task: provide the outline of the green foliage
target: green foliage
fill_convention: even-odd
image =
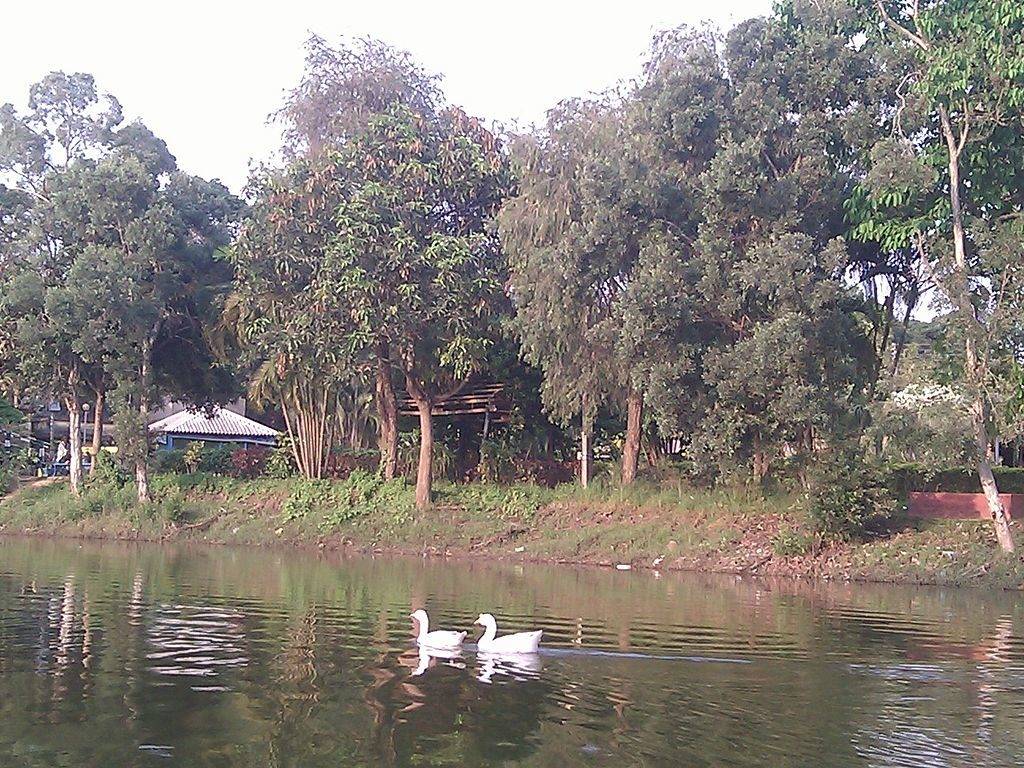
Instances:
[[[6,458],[0,457],[0,497],[14,488],[17,482],[18,472],[18,468],[14,462]]]
[[[450,493],[451,500],[457,503],[473,514],[489,513],[502,521],[529,523],[533,521],[538,511],[557,497],[555,491],[532,484],[497,485],[473,483],[453,487]]]
[[[232,456],[233,450],[230,445],[220,443],[204,444],[198,468],[199,471],[218,475],[229,475],[232,470]]]
[[[858,539],[870,531],[888,522],[900,512],[900,505],[882,472],[864,464],[854,455],[837,455],[818,469],[812,485],[808,509],[808,522],[813,533],[825,540],[846,541]]]
[[[157,472],[164,473],[180,473],[187,472],[186,463],[186,449],[173,449],[171,450],[159,450],[155,453],[154,460],[154,468]],[[190,457],[190,460],[197,469],[199,464],[198,457]]]
[[[9,427],[19,424],[24,421],[24,415],[6,400],[0,397],[0,428]]]
[[[131,482],[131,477],[115,455],[102,450],[95,460],[95,466],[93,472],[88,481],[90,487],[102,487],[114,489],[122,489]]]
[[[15,329],[11,338],[0,338],[0,345],[16,341],[20,382],[49,397],[58,397],[77,415],[84,396],[102,388],[109,390],[117,419],[120,456],[145,471],[149,453],[148,408],[165,397],[200,403],[232,395],[231,372],[214,360],[208,327],[217,294],[231,275],[215,253],[229,242],[241,202],[222,185],[180,172],[165,143],[139,122],[123,125],[120,106],[114,97],[101,95],[90,75],[55,72],[33,86],[27,111],[19,114],[10,104],[0,109],[0,174],[14,181],[26,204],[3,254],[0,287],[0,325]],[[72,437],[72,453],[78,450],[78,431]]]
[[[282,517],[284,522],[290,522],[296,520],[310,517],[316,512],[322,512],[333,507],[336,503],[336,498],[334,483],[329,480],[315,480],[303,479],[293,485],[291,493],[282,505]]]
[[[322,530],[328,531],[341,525],[371,514],[379,515],[384,514],[393,524],[410,514],[413,506],[409,487],[401,480],[383,480],[378,474],[356,469],[335,488],[335,504],[324,516],[321,526]]]
[[[780,530],[773,539],[773,552],[780,557],[800,557],[805,555],[813,549],[814,543],[814,536],[807,531],[788,526]]]
[[[266,477],[277,479],[284,479],[293,477],[296,473],[294,458],[290,444],[284,443],[273,448],[268,456],[264,469],[264,473]]]
[[[886,468],[887,484],[901,497],[905,498],[907,493],[912,491],[923,492],[981,493],[980,482],[976,468],[968,466],[952,467],[937,467],[925,464],[907,463],[890,465]],[[1006,493],[1024,494],[1024,468],[993,466],[993,472],[1001,492]]]
[[[190,442],[181,454],[181,463],[183,471],[192,474],[201,472],[211,474],[226,475],[232,473],[232,457],[233,449],[230,445],[218,443],[207,443],[200,441]],[[175,459],[169,459],[172,463]]]
[[[398,437],[398,475],[415,479],[418,465],[421,435],[418,428],[407,432],[401,432]],[[451,446],[442,440],[435,441],[432,459],[433,474],[437,477],[453,480],[457,465],[455,453]]]
[[[203,457],[205,452],[205,444],[201,442],[191,442],[184,451],[182,457],[182,463],[185,471],[191,474],[198,472],[203,461]]]
[[[385,481],[376,474],[357,468],[342,481],[322,480],[302,480],[295,483],[290,494],[281,507],[284,522],[308,519],[314,519],[322,530],[326,532],[370,514],[381,513],[392,519],[403,515],[411,509],[412,503],[408,486],[401,480]]]

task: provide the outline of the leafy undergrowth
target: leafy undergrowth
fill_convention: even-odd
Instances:
[[[473,555],[534,560],[822,578],[1018,588],[1024,581],[1024,566],[1019,558],[998,556],[990,525],[974,521],[897,522],[866,541],[826,544],[807,532],[805,498],[797,495],[765,495],[748,488],[708,490],[639,483],[627,489],[598,485],[584,491],[571,485],[548,489],[526,484],[503,486],[484,484],[440,485],[430,512],[415,511],[413,487],[402,480],[384,481],[370,473],[356,471],[345,481],[307,481],[296,478],[243,480],[205,474],[159,475],[153,479],[154,503],[139,507],[131,484],[90,483],[82,499],[72,499],[64,483],[47,481],[30,484],[0,502],[0,532],[142,539],[187,538],[214,543],[309,545],[437,554]]]

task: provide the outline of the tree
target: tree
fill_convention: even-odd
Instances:
[[[106,150],[121,119],[120,105],[112,97],[99,94],[91,75],[54,72],[31,87],[27,112],[20,115],[10,103],[0,107],[0,171],[13,180],[14,186],[0,189],[5,230],[0,242],[0,267],[5,277],[0,303],[5,329],[0,335],[0,354],[16,359],[22,383],[31,385],[39,395],[60,397],[69,411],[70,484],[74,494],[80,493],[82,436],[80,426],[82,398],[88,382],[99,375],[99,370],[79,332],[82,308],[69,277],[73,265],[88,246],[88,235],[75,216],[63,216],[66,202],[74,198],[76,170]]]
[[[0,427],[10,427],[20,423],[24,420],[24,416],[21,411],[5,400],[0,399]]]
[[[416,505],[423,510],[431,503],[434,405],[459,390],[482,362],[496,332],[495,324],[504,299],[505,267],[491,221],[512,183],[499,141],[476,121],[452,106],[423,115],[401,105],[373,118],[362,133],[352,138],[334,157],[345,170],[347,189],[337,213],[338,231],[330,251],[332,266],[355,307],[370,353],[390,350],[389,365],[397,365],[419,413],[421,439],[416,491]]]
[[[914,64],[907,76],[907,86],[917,99],[922,119],[906,134],[900,113],[896,117],[897,139],[910,162],[922,158],[936,170],[944,193],[908,235],[915,248],[934,263],[938,284],[952,305],[964,343],[964,378],[968,389],[979,479],[986,497],[1000,547],[1007,552],[1015,550],[1012,534],[991,468],[992,442],[990,436],[991,406],[990,379],[1004,302],[1017,288],[1014,266],[1019,260],[1008,247],[1008,229],[1018,226],[1023,189],[1017,164],[1008,160],[1021,156],[1020,123],[1024,92],[1024,9],[1009,0],[948,0],[924,6],[880,0],[873,0],[873,8],[888,34],[912,52]],[[909,238],[905,228],[892,234],[892,239]],[[977,246],[985,238],[996,245],[986,250]],[[939,245],[943,237],[950,246],[947,252]]]
[[[283,412],[297,468],[308,478],[322,478],[325,472],[336,428],[335,417],[342,390],[357,365],[358,355],[365,343],[350,308],[343,274],[334,269],[328,251],[338,230],[336,217],[344,192],[340,165],[323,155],[297,161],[281,172],[265,172],[250,183],[253,206],[230,253],[235,272],[234,290],[226,308],[226,318],[253,373],[251,391],[258,400],[278,402]]]
[[[598,101],[565,101],[549,112],[547,125],[538,134],[520,137],[515,148],[520,179],[518,193],[503,206],[498,220],[503,244],[511,265],[511,292],[524,358],[544,371],[542,395],[549,411],[565,425],[577,413],[581,420],[581,483],[586,487],[590,478],[593,422],[599,407],[616,393],[628,388],[628,372],[616,366],[616,301],[627,284],[630,267],[636,252],[635,224],[619,206],[621,189],[614,158],[622,152],[623,128],[619,101],[610,95]],[[635,463],[623,473],[629,480],[635,473]],[[633,400],[637,412],[642,401]]]
[[[396,107],[403,107],[421,115],[434,115],[443,101],[437,76],[427,73],[408,53],[371,38],[340,42],[332,46],[320,37],[312,36],[307,40],[305,69],[300,82],[287,96],[284,105],[274,116],[284,125],[284,155],[292,161],[303,159],[312,162],[335,162],[325,156],[337,151],[365,132],[372,121]],[[374,346],[362,348],[359,357],[349,357],[349,363],[357,369],[353,375],[371,378],[374,384],[382,473],[386,479],[394,478],[397,469],[398,415],[393,377],[398,356],[383,333]],[[330,218],[334,212],[329,208],[318,206],[314,209]],[[331,225],[326,221],[315,226],[321,231]]]
[[[87,337],[114,383],[114,400],[121,458],[134,464],[138,499],[143,503],[150,501],[148,458],[150,444],[149,425],[151,408],[172,398],[199,405],[227,400],[235,392],[231,369],[216,363],[208,330],[216,314],[218,298],[230,287],[231,270],[219,253],[230,243],[241,204],[223,185],[179,172],[164,143],[138,124],[102,160],[82,170],[77,179],[79,196],[89,202],[80,213],[95,242],[69,272],[69,282],[90,308]]]

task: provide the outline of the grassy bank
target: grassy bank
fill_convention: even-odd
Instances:
[[[23,487],[0,502],[0,533],[160,540],[181,538],[218,543],[308,546],[460,556],[480,556],[547,561],[822,578],[1018,588],[1024,580],[1021,560],[998,556],[989,525],[979,521],[902,521],[859,542],[821,544],[806,532],[803,497],[783,494],[767,496],[746,488],[709,490],[641,484],[625,489],[599,486],[585,491],[568,485],[551,490],[530,485],[441,485],[432,511],[415,512],[412,487],[401,481],[385,482],[359,471],[345,481],[310,482],[297,479],[238,479],[202,474],[156,476],[154,483],[156,502],[143,508],[134,503],[132,486],[94,485],[80,501],[71,498],[63,482],[42,482]]]

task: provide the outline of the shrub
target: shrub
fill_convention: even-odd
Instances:
[[[806,531],[795,528],[787,527],[779,531],[774,538],[773,543],[774,552],[781,557],[798,557],[806,554],[813,549],[814,536]]]
[[[578,461],[562,461],[550,459],[522,459],[517,464],[519,470],[517,479],[522,482],[530,483],[549,488],[553,488],[558,485],[573,482],[577,475],[578,469]]]
[[[379,466],[380,460],[379,452],[373,450],[350,450],[344,451],[332,452],[328,458],[326,470],[327,476],[339,479],[344,479],[350,476],[355,471],[375,472]]]
[[[180,449],[174,449],[170,450],[160,450],[156,452],[154,459],[154,468],[157,473],[170,473],[179,474],[185,472],[185,451]]]
[[[270,451],[266,459],[264,470],[264,474],[268,477],[276,479],[286,479],[295,475],[297,471],[294,462],[294,458],[290,444],[286,441],[282,441],[282,443]]]
[[[202,442],[192,442],[184,451],[182,460],[184,471],[189,474],[193,474],[198,472],[202,463],[205,446]]]
[[[5,494],[15,486],[18,474],[14,466],[8,463],[0,462],[0,495]]]
[[[415,477],[418,469],[420,442],[420,431],[416,429],[409,432],[403,432],[399,434],[398,443],[398,474],[407,477]],[[457,464],[454,450],[439,434],[435,434],[432,469],[435,478],[453,480],[456,473]]]
[[[384,480],[378,474],[362,469],[355,469],[345,480],[335,486],[333,505],[324,514],[321,527],[326,531],[345,523],[371,513],[388,512],[399,517],[412,508],[412,504],[406,484],[401,480]]]
[[[883,524],[897,514],[900,508],[895,495],[887,484],[884,473],[866,465],[855,455],[840,454],[818,469],[812,483],[808,515],[811,530],[825,540],[851,540],[861,537],[870,530]]]
[[[555,497],[551,490],[535,484],[527,483],[506,486],[472,483],[455,487],[452,492],[454,502],[463,506],[470,512],[490,514],[507,521],[529,522],[536,516],[537,512]]]
[[[977,470],[973,467],[932,468],[922,464],[898,464],[888,467],[888,483],[895,492],[903,496],[912,491],[929,492],[953,492],[976,493],[981,492]],[[1024,468],[1006,467],[999,466],[992,469],[1001,493],[1024,493]]]
[[[199,471],[213,474],[224,475],[229,474],[232,466],[231,461],[231,457],[233,449],[228,445],[216,444],[211,445],[207,444],[202,452],[202,457],[199,466]]]
[[[235,449],[229,444],[197,442],[191,442],[184,451],[182,459],[183,471],[188,474],[205,473],[219,475],[229,475],[232,470],[232,454]]]
[[[115,454],[105,451],[101,451],[95,460],[96,464],[93,472],[87,481],[91,485],[114,489],[121,489],[130,483],[131,477]]]
[[[335,497],[333,483],[327,480],[302,480],[293,486],[291,493],[281,506],[285,522],[307,517],[320,508],[334,503]]]
[[[267,462],[269,453],[268,449],[260,446],[249,448],[238,448],[231,452],[230,456],[231,476],[237,478],[252,479],[263,475]]]

